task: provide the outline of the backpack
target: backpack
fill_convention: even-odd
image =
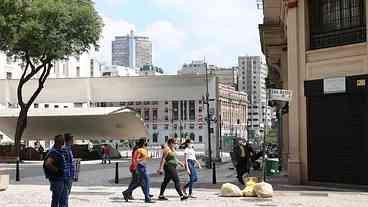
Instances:
[[[48,179],[52,177],[61,177],[63,173],[63,169],[59,169],[59,172],[55,172],[49,169],[46,164],[47,159],[51,156],[50,155],[51,150],[50,150],[45,157],[43,161],[43,169],[46,179]],[[56,165],[59,166],[60,159],[59,161],[59,159],[55,159]]]

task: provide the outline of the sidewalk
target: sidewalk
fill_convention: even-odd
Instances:
[[[246,198],[229,198],[219,197],[219,190],[215,189],[196,189],[195,192],[198,198],[185,201],[180,201],[174,189],[167,189],[166,195],[170,201],[158,201],[154,204],[144,204],[141,190],[137,189],[134,193],[134,197],[138,200],[131,201],[127,204],[122,198],[121,191],[127,187],[74,187],[70,199],[70,206],[75,207],[116,207],[120,206],[135,207],[141,207],[145,206],[160,207],[172,206],[179,207],[183,206],[200,207],[206,206],[215,207],[307,207],[368,207],[368,193],[340,192],[322,191],[324,192],[290,191],[276,191],[273,199]],[[8,190],[0,193],[0,206],[9,207],[46,207],[50,206],[50,194],[48,186],[30,185],[10,185]],[[159,193],[159,188],[153,188],[152,192],[155,196]]]

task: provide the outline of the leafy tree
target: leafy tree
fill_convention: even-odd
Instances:
[[[102,20],[95,9],[92,0],[0,0],[0,50],[5,52],[9,56],[22,60],[23,64],[22,69],[22,75],[19,81],[17,92],[18,102],[20,109],[15,136],[16,147],[19,161],[20,143],[23,133],[27,126],[27,114],[32,104],[45,86],[46,81],[50,73],[54,61],[66,59],[71,56],[76,56],[88,51],[94,47],[98,48],[98,42],[103,26]],[[23,89],[26,83],[32,79],[38,79],[38,85],[28,100],[25,100],[23,96]]]

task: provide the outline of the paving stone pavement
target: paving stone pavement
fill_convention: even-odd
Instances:
[[[317,191],[276,191],[273,199],[247,198],[225,198],[219,196],[219,190],[215,189],[196,189],[195,191],[197,198],[184,201],[180,201],[174,189],[168,189],[166,195],[170,201],[158,201],[153,204],[146,204],[142,201],[143,197],[141,190],[139,189],[134,192],[134,196],[137,200],[131,201],[127,203],[122,199],[121,191],[127,186],[115,187],[82,187],[78,186],[73,188],[70,200],[70,207],[119,207],[123,206],[132,207],[143,207],[147,206],[158,207],[173,206],[178,207],[182,206],[201,207],[205,206],[216,207],[345,207],[349,206],[354,207],[368,207],[368,193],[356,192],[341,192],[325,191],[321,192]],[[0,207],[43,207],[50,206],[50,192],[47,185],[10,185],[7,191],[0,192]],[[157,188],[153,188],[152,193],[157,196],[159,189]]]

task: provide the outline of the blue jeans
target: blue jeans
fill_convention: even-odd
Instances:
[[[191,174],[190,173],[189,181],[185,186],[185,188],[188,188],[189,186],[189,195],[192,195],[193,184],[198,181],[197,170],[196,172],[195,165],[195,161],[193,160],[187,160],[188,164],[188,167]]]
[[[73,179],[75,178],[71,177],[67,177],[66,179],[65,177],[64,190],[65,188],[63,195],[63,199],[65,202],[65,207],[68,207],[69,195],[70,195],[73,182]]]
[[[52,196],[51,207],[65,207],[67,206],[65,198],[66,193],[65,182],[66,181],[62,180],[58,181],[50,180],[50,189],[52,193]]]
[[[145,200],[147,201],[150,200],[149,178],[146,168],[144,165],[139,164],[137,167],[136,171],[134,172],[133,179],[128,188],[125,192],[129,194],[130,195],[136,188],[141,187],[142,187],[145,196]]]

